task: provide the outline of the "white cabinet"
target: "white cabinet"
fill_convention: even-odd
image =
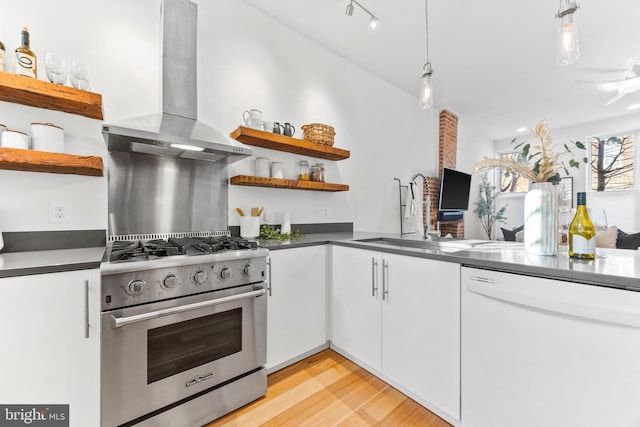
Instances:
[[[366,250],[333,246],[332,251],[332,297],[331,301],[332,321],[332,327],[331,338],[332,344],[343,350],[371,369],[381,372],[381,324],[382,320],[381,305],[381,288],[379,279],[381,262],[380,253]]]
[[[460,268],[459,264],[337,246],[333,246],[332,306],[332,344],[383,375],[429,405],[455,419],[460,419]]]
[[[462,419],[464,427],[505,426],[609,426],[624,427],[639,426],[640,420],[640,293],[631,291],[475,269],[464,267],[462,273]]]
[[[100,421],[100,315],[99,311],[100,279],[99,270],[94,269],[6,278],[0,279],[0,323],[2,327],[2,344],[0,348],[0,401],[4,404],[69,404],[71,427],[96,426]]]
[[[273,371],[302,358],[311,351],[327,344],[327,310],[326,291],[327,287],[326,256],[327,249],[326,245],[269,251],[269,286],[267,336],[267,370]]]

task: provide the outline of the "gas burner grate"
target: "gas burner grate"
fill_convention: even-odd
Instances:
[[[210,254],[223,251],[258,249],[257,242],[236,237],[226,236],[207,236],[205,237],[181,236],[179,237],[170,237],[166,239],[161,239],[157,238],[146,241],[119,240],[113,242],[109,257],[110,262],[135,261],[155,259],[175,255],[195,255]]]

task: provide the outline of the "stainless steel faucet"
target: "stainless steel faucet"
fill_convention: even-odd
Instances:
[[[423,183],[422,187],[418,186],[418,188],[426,189],[426,193],[423,193],[424,197],[423,204],[425,219],[424,229],[423,233],[424,239],[431,240],[432,236],[431,234],[430,217],[430,202],[428,180],[426,176],[421,173],[416,173],[410,180],[411,184],[416,184],[415,180],[421,176]]]

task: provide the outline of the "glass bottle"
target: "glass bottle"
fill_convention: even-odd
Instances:
[[[298,180],[310,181],[310,172],[309,165],[308,161],[304,160],[302,160],[298,162]]]
[[[316,166],[316,181],[323,182],[325,182],[325,171],[324,164],[320,162],[315,164],[315,168]]]
[[[569,227],[569,236],[568,240],[569,248],[569,256],[573,258],[586,259],[595,259],[596,233],[595,228],[588,214],[586,203],[586,192],[577,192],[577,207],[575,215]]]
[[[32,78],[37,78],[37,59],[35,53],[30,48],[30,39],[28,29],[27,27],[23,27],[21,34],[22,45],[15,49],[16,61],[16,74]]]

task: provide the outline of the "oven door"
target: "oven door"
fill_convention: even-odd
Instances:
[[[106,312],[102,314],[101,386],[102,392],[102,426],[115,426],[134,419],[230,380],[261,367],[266,363],[266,314],[267,300],[264,283],[259,283],[177,299]]]

